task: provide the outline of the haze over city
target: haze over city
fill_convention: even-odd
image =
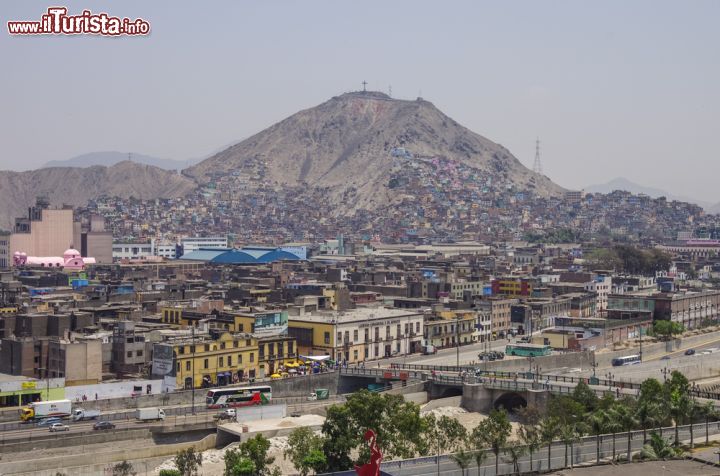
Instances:
[[[4,74],[0,75],[2,148],[0,162],[1,169],[26,170],[89,152],[115,150],[181,160],[203,158],[225,146],[245,138],[300,109],[311,107],[343,92],[361,89],[363,79],[369,88],[412,100],[420,95],[468,128],[506,147],[527,166],[532,168],[536,137],[540,138],[544,173],[565,188],[576,189],[618,177],[712,203],[720,201],[714,178],[720,170],[717,151],[720,69],[720,34],[716,26],[720,5],[716,2],[606,2],[597,5],[572,2],[454,2],[451,8],[441,2],[218,2],[211,8],[173,2],[72,2],[66,5],[72,14],[86,9],[150,21],[153,30],[148,37],[0,37]],[[2,21],[38,19],[49,5],[14,1],[3,3]]]

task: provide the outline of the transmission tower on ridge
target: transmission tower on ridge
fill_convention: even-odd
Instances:
[[[536,139],[536,150],[534,162],[533,167],[533,171],[538,174],[543,174],[542,163],[541,164],[540,153],[540,148],[539,143],[540,145],[539,139]]]

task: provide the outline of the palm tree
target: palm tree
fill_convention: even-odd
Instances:
[[[529,455],[530,472],[533,472],[533,455],[539,448],[541,442],[539,432],[537,427],[533,425],[524,425],[519,428],[518,433],[519,438],[526,447]]]
[[[615,409],[610,409],[608,412],[608,417],[606,423],[606,431],[609,431],[612,435],[612,459],[614,462],[616,455],[616,433],[622,430],[622,427],[616,417],[615,413]]]
[[[590,426],[592,431],[596,438],[596,463],[599,464],[600,460],[600,448],[602,441],[602,436],[601,436],[606,429],[607,428],[608,416],[607,412],[598,409],[590,415]]]
[[[717,414],[715,407],[714,402],[708,400],[701,408],[701,412],[705,419],[705,444],[708,445],[709,443],[709,422],[710,418],[716,418]]]
[[[675,436],[674,443],[676,447],[680,445],[679,436],[679,425],[691,414],[692,410],[691,411],[692,402],[688,396],[679,390],[671,390],[669,398],[669,411],[673,419]],[[691,445],[693,440],[692,428],[691,426]]]
[[[640,454],[643,459],[665,459],[678,456],[683,452],[680,450],[672,447],[666,440],[659,436],[656,432],[652,431],[650,435],[650,440],[643,447]]]
[[[511,445],[504,448],[504,453],[508,454],[509,458],[505,461],[513,464],[513,474],[520,475],[519,464],[519,460],[526,453],[526,448],[522,446]]]
[[[548,445],[548,469],[551,469],[551,452],[552,444],[553,440],[557,437],[559,429],[559,420],[554,417],[546,417],[540,421],[539,429],[540,433],[541,440]]]
[[[559,436],[561,440],[565,446],[564,467],[568,467],[568,449],[571,444],[577,439],[577,433],[574,424],[564,424],[559,427]]]
[[[631,442],[632,436],[632,431],[638,423],[635,413],[631,408],[624,404],[618,403],[613,410],[613,416],[618,422],[622,429],[627,432],[627,461],[632,462]]]
[[[647,443],[647,431],[648,427],[653,428],[658,424],[664,420],[664,413],[662,405],[656,402],[650,401],[646,401],[644,402],[640,402],[637,409],[637,418],[642,427],[643,433],[643,441]]]
[[[485,450],[480,449],[473,451],[472,455],[475,461],[476,465],[478,469],[478,476],[480,475],[480,469],[485,461],[487,460],[488,456],[488,455]]]
[[[466,451],[463,447],[455,453],[450,455],[450,457],[461,469],[463,476],[465,476],[467,470],[470,466],[473,460],[473,453]]]

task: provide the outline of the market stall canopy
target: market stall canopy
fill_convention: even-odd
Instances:
[[[301,355],[300,358],[304,360],[310,360],[319,362],[322,361],[329,360],[330,358],[331,357],[327,355],[323,356],[305,356]]]

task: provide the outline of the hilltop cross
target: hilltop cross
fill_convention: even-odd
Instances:
[[[366,92],[366,88],[367,82],[365,81],[362,82],[363,88],[363,92]]]

